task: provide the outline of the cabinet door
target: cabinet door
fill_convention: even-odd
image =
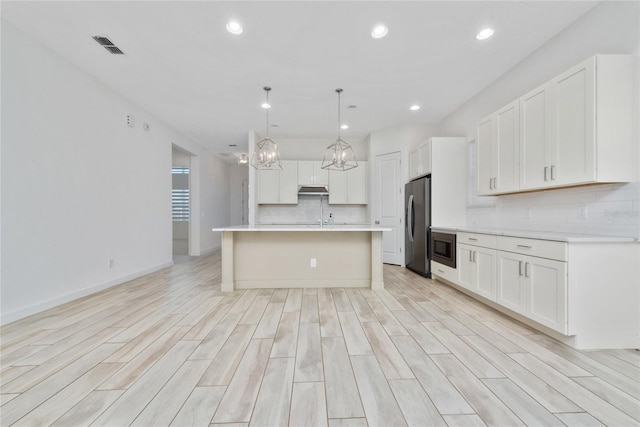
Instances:
[[[463,244],[458,244],[457,263],[457,268],[459,272],[458,283],[462,286],[470,290],[475,291],[476,275],[476,268],[473,259],[473,253],[475,247]]]
[[[526,295],[522,278],[524,277],[524,256],[507,252],[497,251],[497,265],[496,288],[496,302],[518,313],[525,314]]]
[[[347,202],[350,204],[367,204],[367,161],[358,162],[358,167],[348,170],[347,196]]]
[[[313,183],[316,185],[329,185],[328,169],[322,169],[322,161],[313,161]]]
[[[496,115],[496,137],[494,143],[494,157],[493,161],[495,174],[494,187],[494,191],[503,192],[515,191],[519,189],[519,170],[518,166],[519,162],[519,101],[515,101],[499,110]]]
[[[473,260],[476,265],[477,277],[475,287],[475,292],[490,300],[495,301],[496,299],[496,277],[495,273],[496,267],[496,251],[494,250],[480,247],[476,247],[472,256]]]
[[[420,161],[420,154],[418,149],[417,149],[409,153],[409,178],[412,179],[418,176],[419,175]]]
[[[298,161],[298,185],[310,185],[314,184],[313,180],[314,174],[314,162],[310,161]]]
[[[525,261],[524,274],[527,294],[526,315],[532,319],[540,323],[564,334],[567,332],[567,276],[566,263],[558,261],[534,257],[527,257]]]
[[[281,161],[283,169],[279,173],[279,199],[278,203],[283,204],[297,204],[298,200],[298,161]]]
[[[554,108],[554,142],[553,159],[550,166],[550,178],[552,185],[562,185],[596,181],[595,150],[595,56],[588,60],[569,70],[553,80]]]
[[[425,143],[419,147],[420,166],[419,170],[421,175],[428,174],[432,173],[431,158],[431,142],[430,140]]]
[[[256,175],[258,183],[258,195],[257,199],[259,204],[275,204],[279,203],[279,180],[280,170],[266,170],[262,169],[256,171]]]
[[[477,162],[478,184],[478,194],[482,195],[491,194],[493,186],[493,168],[494,126],[492,117],[490,116],[479,122],[477,129]]]
[[[551,122],[550,106],[551,98],[549,85],[544,85],[520,98],[520,189],[533,189],[547,186],[550,178],[550,162],[547,164],[547,154],[551,146]]]
[[[330,170],[328,175],[329,177],[329,204],[348,204],[348,171]]]

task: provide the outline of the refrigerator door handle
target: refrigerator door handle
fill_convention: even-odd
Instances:
[[[414,215],[413,208],[414,210],[413,201],[414,196],[412,193],[410,196],[409,194],[408,209],[408,217],[407,221],[408,233],[410,242],[414,242],[413,235],[413,223]]]

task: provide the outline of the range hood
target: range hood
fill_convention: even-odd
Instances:
[[[298,195],[309,195],[322,196],[329,195],[329,192],[327,186],[314,186],[309,185],[305,186],[300,186],[299,188]]]

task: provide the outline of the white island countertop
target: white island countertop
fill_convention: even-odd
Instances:
[[[574,243],[632,243],[638,241],[632,237],[591,235],[585,234],[559,232],[551,232],[527,230],[488,229],[484,229],[465,226],[457,227],[440,227],[432,226],[431,230],[435,232],[465,232],[503,236],[526,238]]]
[[[391,228],[367,224],[339,224],[331,225],[325,224],[321,226],[318,224],[283,224],[279,225],[265,224],[259,225],[241,225],[218,228],[213,228],[212,231],[221,232],[229,231],[236,232],[280,231],[305,231],[328,231],[326,232],[335,231],[347,232],[352,231],[391,231]]]

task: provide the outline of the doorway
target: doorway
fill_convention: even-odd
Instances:
[[[401,167],[401,151],[376,156],[375,161],[374,183],[373,188],[373,214],[376,225],[391,228],[392,231],[383,233],[383,262],[388,264],[403,265],[404,227],[403,215],[404,207]]]
[[[175,263],[182,258],[189,256],[189,243],[191,212],[191,191],[190,186],[191,156],[187,153],[174,147],[172,149],[172,252]]]

